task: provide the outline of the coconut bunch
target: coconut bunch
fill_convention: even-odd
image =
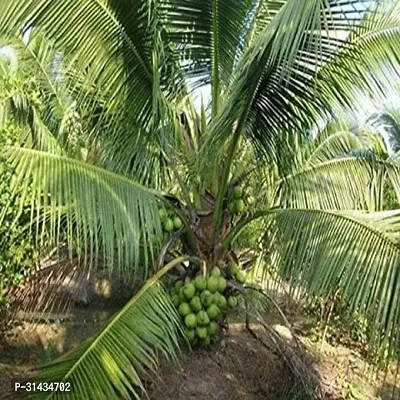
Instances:
[[[227,208],[231,214],[240,214],[244,212],[246,208],[246,206],[250,205],[254,203],[254,198],[251,196],[245,193],[243,189],[239,186],[235,186],[232,190],[228,199],[228,203]]]
[[[183,224],[181,219],[176,215],[172,213],[168,213],[166,209],[165,208],[161,208],[160,210],[159,208],[159,215],[162,225],[163,231],[167,233],[171,233],[173,231],[179,230],[182,226]]]
[[[211,342],[215,341],[220,333],[222,324],[226,317],[229,310],[234,309],[238,304],[240,293],[237,289],[238,285],[244,284],[246,280],[246,275],[237,264],[230,264],[222,270],[217,267],[213,267],[208,275],[200,272],[192,279],[188,276],[184,281],[180,280],[175,283],[170,292],[174,306],[176,307],[182,319],[185,336],[191,345],[199,345],[203,347],[209,346]]]

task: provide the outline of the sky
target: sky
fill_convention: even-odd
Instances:
[[[4,46],[0,47],[0,56],[2,57],[6,57],[11,59],[12,57],[12,51],[10,47],[8,46]]]

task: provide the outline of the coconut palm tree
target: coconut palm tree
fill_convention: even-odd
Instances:
[[[217,264],[224,271],[229,260],[239,262],[235,254],[235,240],[245,226],[257,219],[265,225],[260,238],[281,275],[310,295],[327,296],[338,291],[350,313],[365,313],[372,327],[371,343],[386,346],[386,354],[396,354],[399,345],[400,301],[400,252],[397,235],[398,212],[381,212],[383,182],[389,182],[400,196],[399,164],[376,158],[356,137],[343,133],[320,135],[313,146],[303,145],[338,108],[356,110],[360,91],[384,98],[386,88],[397,80],[400,21],[397,3],[345,0],[239,0],[231,1],[205,0],[105,0],[3,0],[0,5],[1,35],[17,42],[40,84],[43,107],[39,116],[46,133],[37,135],[31,124],[28,128],[30,140],[21,140],[21,146],[5,147],[2,152],[15,172],[15,186],[27,181],[31,189],[18,194],[20,204],[30,200],[36,233],[50,243],[65,243],[77,269],[87,276],[102,268],[118,271],[124,279],[140,282],[132,298],[99,333],[43,370],[43,380],[71,382],[70,399],[138,397],[144,388],[140,377],[155,368],[158,353],[175,356],[182,323],[163,285],[163,276],[176,267],[185,278],[188,264],[202,266],[205,275]],[[235,199],[251,177],[256,183],[256,201],[244,207],[249,198]],[[71,145],[71,122],[64,128],[71,116],[83,132],[83,150]],[[209,87],[211,91],[209,105],[193,103],[193,92]],[[171,235],[162,232],[174,229],[165,213],[175,214],[177,232]]]

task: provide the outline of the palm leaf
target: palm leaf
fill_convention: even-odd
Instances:
[[[34,274],[25,278],[22,284],[12,286],[6,289],[5,295],[12,301],[14,310],[16,314],[22,313],[41,313],[41,316],[49,315],[53,310],[62,311],[68,309],[73,301],[78,299],[89,300],[88,298],[83,298],[82,294],[86,294],[86,286],[90,278],[90,274],[87,263],[86,265],[79,259],[61,261],[41,269]],[[71,290],[66,290],[66,283],[70,284]]]
[[[31,35],[51,39],[54,49],[58,51],[54,70],[68,82],[68,87],[78,95],[78,105],[86,104],[89,110],[96,97],[105,98],[109,118],[114,113],[116,120],[113,125],[117,124],[121,114],[130,121],[150,130],[154,121],[155,106],[164,95],[170,101],[185,94],[185,85],[169,45],[161,41],[162,28],[158,18],[155,3],[144,0],[105,1],[97,0],[86,0],[80,3],[73,0],[68,2],[60,1],[49,3],[45,0],[27,0],[22,3],[14,0],[7,0],[0,5],[0,18],[1,32],[11,37],[18,36],[23,32],[29,32],[33,28]],[[72,79],[78,70],[81,80]],[[167,106],[169,102],[165,101],[163,106]]]
[[[37,397],[57,399],[121,398],[128,399],[135,398],[139,399],[145,390],[142,381],[144,375],[155,372],[158,359],[158,352],[165,356],[174,358],[179,347],[178,342],[181,326],[180,318],[168,295],[159,281],[163,275],[178,264],[188,259],[188,257],[181,257],[172,261],[146,282],[143,286],[123,308],[111,318],[103,329],[98,333],[59,359],[41,368],[39,378],[41,382],[70,382],[71,392],[54,392],[50,395],[43,393]]]
[[[117,10],[112,10],[112,5],[108,6],[97,0],[87,0],[83,2],[69,2],[57,1],[50,3],[41,0],[20,2],[9,0],[1,3],[1,24],[3,32],[8,32],[12,34],[17,31],[25,31],[31,27],[41,30],[53,40],[57,47],[74,57],[83,71],[89,66],[92,74],[99,73],[97,84],[100,86],[107,85],[109,90],[115,90],[123,82],[128,82],[132,92],[136,89],[137,93],[135,100],[140,109],[151,101],[148,96],[143,96],[143,93],[151,93],[151,70],[148,50],[146,46],[147,35],[146,30],[148,16],[142,6],[143,2],[139,1],[132,5],[131,9],[136,15],[136,32],[135,36],[130,37],[120,24],[116,15]],[[132,63],[130,72],[124,70],[125,64],[109,62],[110,56],[120,60],[124,57]],[[144,21],[144,25],[139,24]]]
[[[352,157],[348,156],[332,159],[318,164],[314,166],[301,168],[293,174],[283,179],[278,188],[278,203],[285,207],[320,209],[331,210],[368,209],[373,210],[380,209],[383,195],[382,191],[384,175],[384,170],[381,164],[377,163],[370,157]]]
[[[366,2],[349,0],[338,3],[323,0],[310,2],[306,0],[297,2],[287,1],[272,21],[244,55],[226,105],[219,118],[210,129],[209,144],[204,150],[204,157],[218,149],[225,148],[220,144],[233,137],[235,131],[232,127],[237,124],[238,130],[246,136],[259,151],[270,159],[276,160],[279,156],[278,147],[282,138],[282,132],[305,132],[314,127],[321,117],[332,114],[336,106],[352,107],[356,104],[360,88],[374,95],[379,84],[379,94],[393,79],[394,71],[390,78],[385,79],[379,69],[381,65],[377,58],[396,66],[395,54],[398,44],[398,11],[387,12],[375,7],[368,11]],[[346,7],[356,7],[356,4],[364,7],[364,11],[347,13]],[[377,79],[371,77],[377,70]]]
[[[249,48],[242,58],[226,105],[209,129],[207,140],[202,150],[203,167],[205,171],[212,160],[225,157],[226,165],[222,174],[222,184],[218,193],[214,218],[214,232],[220,224],[229,171],[240,137],[244,135],[262,159],[281,164],[281,149],[288,134],[299,132],[306,136],[322,117],[331,116],[336,106],[353,107],[357,100],[357,92],[360,88],[374,94],[377,82],[383,87],[394,82],[395,68],[390,79],[384,79],[379,71],[381,65],[371,52],[379,52],[380,61],[387,60],[394,68],[397,60],[394,55],[398,45],[399,12],[395,6],[390,13],[386,8],[368,4],[361,0],[355,2],[362,6],[360,11],[346,12],[346,5],[351,7],[356,3],[352,0],[340,2],[324,0],[316,1],[287,1],[268,26]],[[376,80],[371,74],[378,69]],[[393,34],[385,34],[389,29]]]
[[[380,114],[375,114],[370,117],[369,121],[374,127],[378,128],[382,128],[388,133],[389,137],[389,142],[394,152],[398,152],[400,149],[400,117],[399,113],[395,110],[389,110],[391,111],[386,111]]]
[[[350,211],[343,212],[333,211],[291,209],[279,209],[271,211],[272,218],[270,227],[275,236],[271,242],[279,241],[279,248],[273,255],[282,277],[289,278],[293,284],[298,286],[309,295],[325,297],[337,292],[351,315],[357,312],[367,316],[371,333],[370,342],[378,345],[386,344],[392,356],[398,349],[400,334],[399,330],[400,322],[400,249],[398,245],[399,221],[400,214],[396,212],[381,214],[362,214]]]
[[[64,153],[62,146],[54,135],[50,131],[36,107],[32,103],[22,84],[21,87],[17,88],[6,97],[1,99],[0,109],[0,113],[3,117],[0,125],[6,127],[8,123],[18,124],[21,129],[21,137],[13,137],[13,140],[25,143],[26,147],[30,147],[60,155]]]
[[[400,165],[396,159],[392,160],[391,160],[386,163],[386,169],[388,176],[389,181],[394,190],[397,197],[398,201],[400,201]]]
[[[26,188],[30,182],[30,193],[25,189],[19,200],[21,205],[30,199],[32,207],[32,217],[36,223],[38,234],[48,234],[51,242],[62,242],[65,237],[69,249],[87,255],[90,263],[100,254],[102,261],[111,269],[116,262],[123,273],[134,274],[139,272],[139,264],[145,268],[140,279],[147,277],[149,265],[153,264],[156,250],[160,245],[161,228],[157,210],[157,192],[148,189],[126,178],[88,164],[62,156],[24,148],[9,148],[4,151],[8,161],[15,171],[15,187],[21,184]]]
[[[22,139],[22,142],[24,142],[26,147],[31,147],[31,148],[59,155],[65,155],[65,152],[62,146],[56,136],[52,134],[46,124],[43,120],[41,116],[36,109],[32,107],[30,112],[31,116],[30,121],[30,135]]]
[[[159,6],[166,30],[166,39],[175,45],[176,52],[186,73],[188,78],[193,79],[198,83],[205,84],[211,83],[212,89],[212,95],[213,117],[217,113],[220,94],[229,84],[234,68],[243,46],[243,38],[253,6],[253,0],[233,0],[229,1],[209,0],[199,2],[195,0],[160,0]]]
[[[5,117],[3,124],[10,122],[19,125],[26,134],[18,140],[27,146],[59,154],[64,152],[61,145],[56,136],[51,133],[49,126],[56,128],[54,122],[60,114],[66,102],[65,98],[61,98],[61,91],[51,71],[51,64],[54,59],[51,49],[47,42],[40,40],[36,41],[35,50],[33,44],[28,43],[17,37],[9,43],[17,67],[12,69],[3,69],[2,74],[4,88],[2,93],[1,106],[4,110],[2,113]],[[54,105],[51,114],[48,110],[50,104]],[[47,111],[42,110],[47,107]]]
[[[365,148],[358,137],[347,131],[340,131],[323,138],[321,141],[318,136],[315,143],[315,147],[306,163],[306,165],[311,167],[338,157],[348,156],[351,151],[363,149]]]
[[[39,34],[31,34],[29,40],[23,38],[19,36],[12,36],[10,44],[14,56],[18,61],[18,74],[21,76],[32,76],[33,73],[36,81],[40,86],[40,94],[45,98],[47,102],[52,104],[52,114],[57,116],[58,119],[62,118],[67,103],[66,92],[63,81],[60,75],[57,76],[56,62],[57,58],[57,54],[55,49],[51,42],[47,40]]]
[[[248,30],[246,34],[246,43],[247,47],[253,43],[253,41],[257,39],[267,27],[275,17],[279,11],[285,4],[288,0],[258,0],[251,17],[251,22]]]

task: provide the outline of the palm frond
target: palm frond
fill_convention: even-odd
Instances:
[[[167,357],[174,358],[179,347],[178,340],[180,333],[181,325],[180,318],[167,293],[159,281],[162,276],[176,265],[188,259],[187,257],[181,257],[172,261],[146,282],[143,286],[122,309],[111,318],[103,329],[98,333],[61,358],[42,367],[39,378],[41,382],[70,382],[70,392],[54,392],[50,395],[43,393],[37,397],[56,399],[74,399],[105,398],[109,399],[120,398],[128,399],[135,398],[140,399],[145,391],[142,381],[143,376],[156,372],[158,357],[158,352]]]
[[[275,17],[280,10],[285,4],[288,0],[258,0],[256,6],[252,13],[250,20],[249,28],[246,34],[246,48],[253,43],[253,41],[257,39],[268,26]]]
[[[35,149],[58,155],[65,155],[65,151],[57,138],[49,129],[37,111],[33,106],[30,112],[31,115],[29,135],[24,138],[22,138],[22,142],[25,143],[25,147],[29,147]]]
[[[53,123],[62,113],[62,109],[66,104],[65,98],[61,98],[61,92],[60,88],[51,72],[51,65],[54,60],[52,50],[48,43],[42,40],[36,40],[34,44],[26,42],[17,37],[5,42],[8,43],[17,67],[3,69],[1,74],[3,82],[2,87],[1,102],[4,118],[3,124],[11,123],[18,124],[25,133],[22,137],[17,139],[26,146],[62,155],[64,151],[57,137],[49,130],[52,126],[57,132],[57,126]],[[50,105],[54,106],[49,113]]]
[[[364,147],[360,140],[350,132],[346,131],[339,131],[321,140],[320,141],[318,136],[315,147],[305,165],[312,167],[335,158],[349,155],[350,152],[356,150],[363,149]]]
[[[74,92],[78,105],[85,104],[90,111],[97,98],[105,98],[106,104],[107,117],[109,124],[112,114],[117,118],[111,125],[117,124],[121,114],[132,122],[150,130],[155,120],[155,107],[159,99],[165,96],[163,107],[173,100],[185,95],[185,85],[175,58],[168,44],[161,41],[162,29],[154,2],[143,0],[131,0],[103,2],[99,0],[71,1],[55,1],[50,4],[44,0],[30,0],[20,3],[11,0],[7,0],[0,5],[0,22],[2,34],[12,37],[27,32],[36,40],[36,36],[51,39],[53,47],[58,53],[54,60],[53,69],[60,79],[67,83],[70,92]],[[78,70],[80,80],[72,79]]]
[[[99,153],[100,158],[99,163],[105,169],[131,177],[144,185],[146,185],[157,188],[161,188],[169,179],[166,159],[163,154],[161,148],[157,145],[156,141],[146,139],[146,134],[141,127],[129,125],[127,121],[121,120],[117,129],[113,128],[112,137],[102,141]],[[166,131],[160,129],[157,131],[160,136]]]
[[[400,201],[400,164],[395,160],[386,163],[386,169],[388,176],[389,181],[393,188],[396,194],[398,201]]]
[[[45,98],[47,103],[51,103],[52,107],[52,114],[57,116],[58,119],[61,119],[66,107],[67,103],[66,93],[63,80],[57,74],[57,53],[51,42],[39,34],[31,34],[29,39],[25,39],[20,36],[13,36],[10,43],[15,57],[18,61],[18,74],[22,76],[29,76],[34,74],[36,82],[39,84],[41,96]]]
[[[120,24],[116,15],[116,10],[100,1],[87,0],[83,2],[67,2],[57,1],[50,3],[40,0],[19,3],[12,0],[9,0],[1,3],[1,22],[2,30],[11,34],[28,30],[32,27],[43,32],[50,37],[58,47],[68,54],[72,55],[83,71],[89,66],[92,73],[99,73],[97,84],[112,90],[110,86],[116,90],[121,81],[128,83],[128,72],[130,89],[138,91],[135,97],[140,109],[152,99],[142,94],[151,92],[151,71],[148,52],[145,46],[147,19],[146,10],[138,0],[136,5],[131,7],[132,12],[137,14],[136,25],[136,36],[130,37]],[[120,60],[125,57],[132,62],[132,72],[125,71],[123,63],[109,63],[110,56]],[[142,26],[138,22],[145,22]],[[103,29],[97,29],[100,25]]]
[[[369,149],[369,151],[372,151],[377,159],[385,160],[389,158],[390,150],[381,132],[380,132],[375,129],[367,125],[360,126],[356,134],[358,138],[361,142],[365,148]],[[356,149],[353,153],[354,154],[356,153]],[[362,149],[359,150],[362,151]]]
[[[397,354],[400,337],[400,249],[398,245],[399,219],[399,212],[363,214],[350,211],[332,211],[293,209],[271,210],[269,230],[274,234],[268,236],[267,245],[278,242],[279,246],[272,256],[277,264],[282,277],[289,279],[291,283],[300,288],[303,294],[325,297],[336,292],[347,308],[350,315],[357,312],[367,317],[371,332],[369,341],[376,345],[386,345],[390,355]]]
[[[90,264],[95,256],[101,254],[102,262],[112,269],[114,263],[118,263],[123,273],[134,274],[138,272],[138,266],[143,264],[144,270],[142,279],[149,275],[149,266],[153,264],[155,252],[159,245],[162,234],[157,208],[157,192],[148,189],[126,178],[88,164],[66,157],[24,148],[9,148],[4,151],[8,161],[15,172],[15,187],[21,184],[26,188],[20,198],[21,205],[30,200],[32,209],[32,217],[37,227],[37,234],[48,234],[50,241],[62,242],[65,236],[69,250],[73,249],[79,254],[89,256]]]
[[[14,137],[13,140],[25,143],[25,147],[30,147],[56,154],[64,154],[64,150],[58,140],[50,131],[36,107],[31,101],[22,84],[15,92],[11,92],[8,97],[0,99],[0,113],[3,117],[1,123],[2,127],[6,127],[8,123],[16,124],[20,127],[22,132],[20,137]]]
[[[230,81],[235,65],[243,47],[243,39],[254,2],[250,0],[233,0],[229,1],[209,0],[199,2],[195,0],[160,0],[159,6],[166,31],[166,39],[175,45],[177,54],[188,78],[193,79],[198,83],[205,84],[211,83],[212,89],[212,97],[213,115],[215,116],[218,106],[221,91],[226,88]]]
[[[377,230],[384,232],[385,236],[398,245],[400,245],[400,215],[398,210],[390,210],[388,211],[384,211],[376,212],[372,213],[364,211],[352,211],[352,216],[358,220],[372,226],[375,226]]]
[[[236,79],[229,94],[230,98],[220,117],[210,129],[209,143],[204,152],[205,156],[213,150],[223,148],[222,143],[233,137],[235,124],[260,152],[270,160],[280,158],[277,149],[282,138],[282,132],[307,132],[324,116],[331,115],[336,106],[353,107],[357,102],[358,90],[364,90],[374,95],[379,81],[380,89],[394,82],[392,70],[391,78],[384,79],[379,71],[381,64],[377,57],[395,67],[397,62],[395,55],[398,44],[398,30],[400,25],[397,10],[387,12],[364,1],[344,1],[339,4],[323,0],[311,2],[306,1],[286,2],[273,20],[243,56]],[[353,12],[346,11],[347,6]],[[373,75],[377,70],[377,79]]]
[[[6,289],[5,294],[12,302],[14,312],[17,314],[21,312],[26,313],[41,313],[42,316],[49,315],[54,310],[60,311],[68,309],[73,301],[80,298],[81,294],[85,292],[85,286],[90,278],[90,274],[88,266],[83,260],[78,258],[71,260],[60,261],[45,267],[24,279],[23,284],[14,285]],[[90,300],[85,297],[85,301]],[[70,290],[67,290],[69,284]]]
[[[399,113],[395,110],[389,110],[379,114],[375,114],[368,120],[372,125],[377,128],[381,128],[388,133],[389,137],[389,142],[394,152],[398,152],[400,149],[400,117]]]
[[[320,209],[331,210],[368,209],[372,211],[381,208],[383,192],[384,168],[369,155],[365,157],[343,157],[331,159],[313,166],[301,168],[293,174],[283,179],[278,188],[278,203],[285,207]]]

